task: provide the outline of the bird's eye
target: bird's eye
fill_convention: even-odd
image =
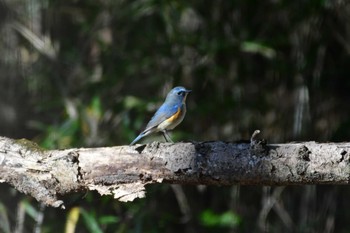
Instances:
[[[184,92],[182,91],[180,91],[176,94],[180,96],[184,94]]]

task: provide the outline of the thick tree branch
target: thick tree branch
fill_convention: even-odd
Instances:
[[[18,190],[35,198],[39,201],[51,206],[64,208],[63,202],[60,198],[69,193],[90,190],[96,190],[102,195],[112,195],[122,201],[131,201],[137,197],[144,197],[146,184],[157,183],[165,183],[219,185],[247,184],[262,185],[319,184],[349,184],[350,163],[350,143],[324,143],[306,142],[264,145],[256,142],[248,143],[229,143],[218,141],[211,142],[169,143],[160,143],[156,142],[145,145],[109,147],[101,148],[78,148],[63,150],[44,150],[27,140],[16,140],[0,137],[0,182],[7,182]]]

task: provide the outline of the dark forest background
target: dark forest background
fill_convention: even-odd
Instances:
[[[180,85],[193,90],[187,101],[188,111],[184,122],[171,134],[174,141],[235,140],[249,139],[255,128],[262,131],[260,136],[270,143],[280,143],[303,140],[325,142],[331,141],[340,142],[350,140],[350,4],[345,0],[317,0],[303,1],[271,0],[267,1],[247,0],[224,1],[86,0],[0,0],[0,135],[6,137],[31,139],[47,149],[125,145],[130,143],[145,125],[171,88]],[[172,232],[346,232],[350,232],[350,189],[346,186],[310,186],[264,187],[239,186],[223,187],[155,185],[147,188],[147,197],[130,203],[121,203],[110,197],[101,197],[95,193],[73,194],[66,200],[66,211],[47,207],[1,183],[0,202],[0,232],[95,232],[147,232],[151,233]],[[160,135],[142,141],[163,140]]]

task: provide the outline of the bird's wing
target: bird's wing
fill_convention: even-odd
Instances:
[[[157,111],[147,125],[145,130],[142,132],[146,132],[145,133],[151,130],[156,127],[167,119],[171,117],[175,114],[176,114],[179,109],[180,106],[178,105],[171,105],[173,106],[166,105],[162,105]]]

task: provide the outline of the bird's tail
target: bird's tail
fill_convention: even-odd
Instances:
[[[137,136],[130,144],[131,145],[133,145],[138,141],[145,136],[147,135],[143,132]]]

